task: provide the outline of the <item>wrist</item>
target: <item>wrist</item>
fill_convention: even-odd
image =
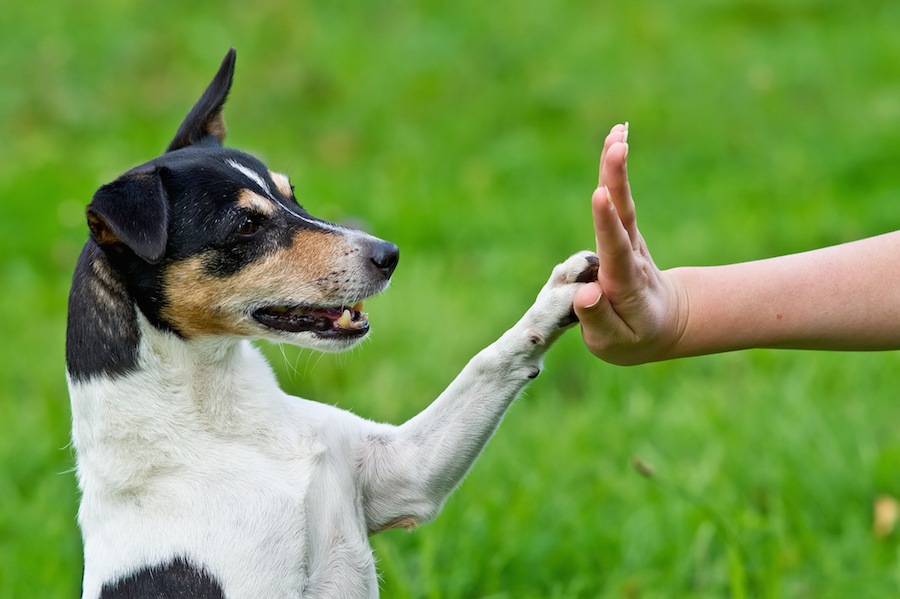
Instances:
[[[668,298],[668,308],[667,321],[668,325],[666,350],[664,355],[659,359],[671,359],[695,355],[691,348],[691,341],[689,332],[691,321],[691,297],[689,281],[691,277],[691,267],[679,267],[663,271],[661,274],[667,288]]]

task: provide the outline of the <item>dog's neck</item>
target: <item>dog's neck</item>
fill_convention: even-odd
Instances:
[[[129,295],[127,288],[104,254],[95,244],[89,243],[80,257],[74,278],[70,301],[67,337],[67,365],[73,403],[73,417],[85,426],[116,426],[124,423],[94,418],[96,408],[105,404],[113,411],[127,412],[127,418],[148,419],[176,410],[194,419],[205,420],[207,426],[224,426],[223,419],[232,420],[258,398],[281,393],[269,365],[248,341],[235,337],[215,336],[189,341],[169,331],[161,330],[149,322]],[[76,405],[84,392],[92,396],[85,406]]]
[[[160,468],[164,468],[198,437],[264,437],[269,403],[283,395],[271,369],[260,353],[246,340],[224,337],[188,340],[153,326],[136,306],[100,249],[87,248],[79,261],[71,294],[67,346],[67,363],[73,419],[73,442],[79,454],[79,475],[84,493],[96,488],[116,492],[133,492]]]

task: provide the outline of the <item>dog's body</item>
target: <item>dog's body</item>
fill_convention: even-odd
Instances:
[[[571,301],[578,284],[596,270],[596,258],[583,252],[559,266],[526,315],[496,342],[478,354],[433,405],[400,427],[377,424],[332,407],[283,394],[267,362],[245,338],[265,338],[328,351],[350,348],[369,331],[361,300],[385,288],[397,262],[397,247],[365,234],[316,219],[296,204],[288,181],[246,154],[224,148],[221,112],[231,81],[235,54],[231,50],[212,83],[182,125],[166,153],[99,189],[87,211],[91,234],[76,268],[70,300],[67,362],[82,501],[79,516],[85,547],[84,597],[375,597],[379,588],[368,536],[391,527],[412,527],[434,517],[491,436],[509,403],[539,371],[541,356],[571,321]]]

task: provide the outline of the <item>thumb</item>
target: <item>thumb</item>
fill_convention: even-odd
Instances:
[[[602,293],[601,286],[597,283],[589,283],[584,285],[577,291],[573,300],[573,310],[581,325],[582,338],[588,350],[597,357],[609,361],[609,355],[608,351],[615,339],[620,338],[621,334],[622,322],[606,295]]]
[[[610,302],[602,292],[601,286],[596,282],[592,282],[582,286],[576,293],[573,300],[573,308],[576,315],[582,325],[589,327],[600,327],[608,322],[612,309]]]

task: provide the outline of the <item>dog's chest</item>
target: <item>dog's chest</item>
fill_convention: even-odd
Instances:
[[[99,586],[147,565],[165,563],[182,556],[204,569],[220,584],[228,597],[330,597],[335,590],[354,590],[346,596],[366,597],[377,591],[374,564],[349,480],[332,467],[323,467],[320,461],[328,459],[320,452],[312,452],[291,461],[279,462],[250,450],[246,452],[231,447],[208,457],[215,464],[201,468],[186,468],[175,476],[161,475],[143,490],[113,498],[85,491],[79,516],[84,533],[86,565],[85,581],[93,580]]]
[[[144,343],[154,351],[142,351],[140,370],[117,378],[96,377],[87,382],[70,381],[73,416],[73,439],[78,455],[78,472],[83,494],[79,518],[85,540],[85,597],[97,596],[102,585],[145,567],[167,563],[182,555],[219,580],[228,597],[330,597],[332,589],[354,589],[344,596],[369,597],[377,593],[377,580],[357,488],[354,457],[354,417],[335,408],[284,395],[261,355],[246,343],[233,348],[219,367],[211,368],[208,353],[204,362],[162,336],[145,331]]]
[[[206,458],[170,467],[158,466],[145,484],[122,493],[115,493],[91,484],[85,484],[79,517],[85,540],[86,582],[91,575],[99,585],[114,580],[125,572],[171,561],[174,557],[183,557],[207,571],[222,584],[229,597],[253,597],[263,590],[271,596],[298,597],[308,581],[309,529],[309,459],[297,458],[287,463],[279,463],[256,452],[210,444]]]
[[[253,412],[229,414],[230,428],[192,419],[191,413],[152,403],[158,400],[145,396],[142,404],[133,403],[124,411],[120,401],[103,401],[136,393],[145,381],[118,381],[113,385],[96,382],[86,386],[73,385],[72,392],[79,477],[83,493],[79,517],[85,540],[85,596],[129,572],[184,556],[210,573],[232,597],[284,596],[301,598],[309,588],[352,585],[361,589],[357,596],[367,596],[374,583],[374,568],[366,534],[362,527],[350,463],[333,455],[328,441],[311,424],[322,418],[317,406],[310,415],[297,408],[302,400],[290,401],[286,410],[276,402],[257,402]],[[352,580],[338,580],[350,574]]]

